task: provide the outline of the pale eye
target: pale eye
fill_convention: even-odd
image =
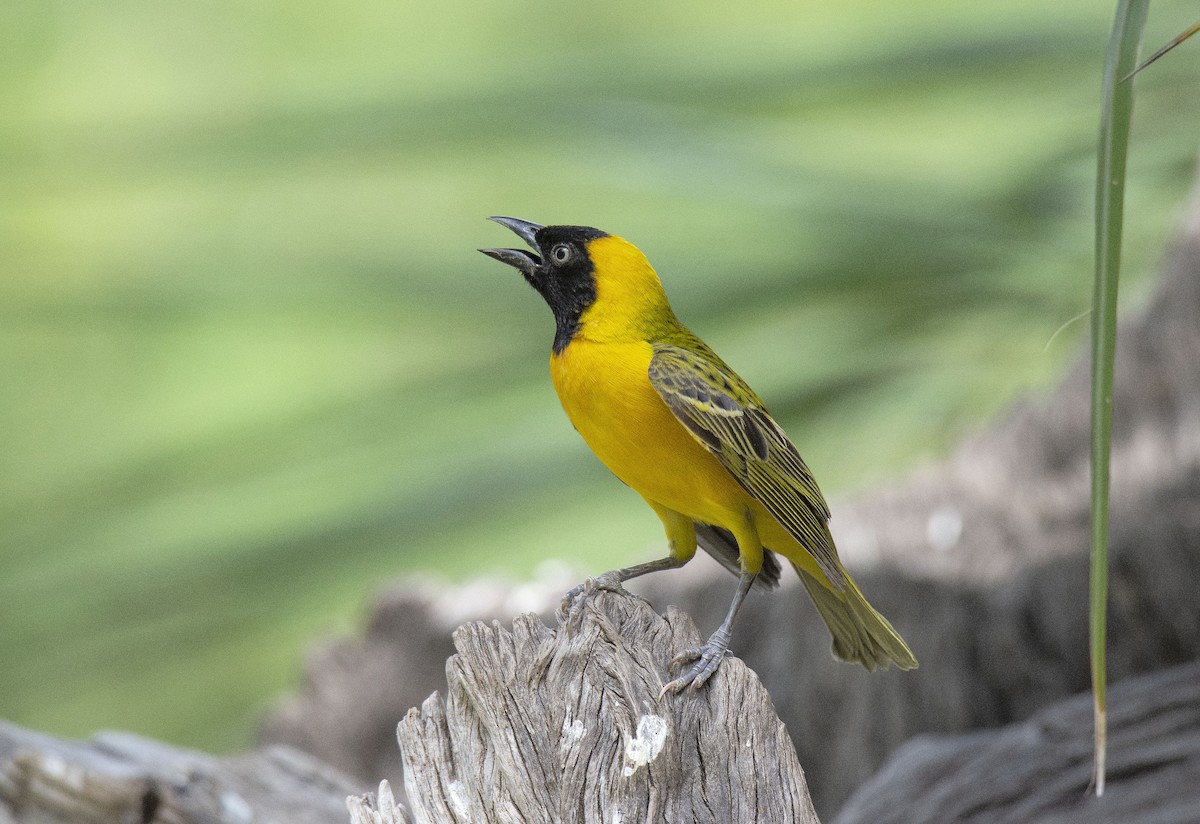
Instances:
[[[567,263],[571,257],[571,250],[569,246],[564,244],[560,244],[553,247],[551,251],[551,256],[556,263],[561,264]]]

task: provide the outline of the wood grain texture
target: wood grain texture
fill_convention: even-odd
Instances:
[[[412,818],[402,804],[396,801],[389,782],[384,780],[380,782],[378,793],[368,793],[363,796],[349,797],[346,802],[350,815],[351,824],[411,824]]]
[[[817,822],[793,745],[757,677],[737,659],[728,658],[704,690],[660,697],[670,658],[701,640],[690,620],[675,609],[660,617],[642,600],[620,593],[596,592],[556,631],[531,614],[517,617],[509,631],[497,623],[466,623],[453,635],[457,653],[447,662],[447,699],[435,694],[405,716],[398,729],[405,770],[405,786],[415,822],[692,822]]]
[[[1110,786],[1101,799],[1086,791],[1090,782],[1092,710],[1089,694],[1052,704],[1025,722],[997,730],[954,736],[919,736],[896,751],[880,772],[853,795],[836,819],[838,824],[908,824],[916,821],[991,824],[1103,824],[1121,822],[1144,824],[1194,824],[1200,820],[1200,661],[1125,681],[1110,690]]]
[[[219,758],[129,734],[105,732],[85,741],[66,741],[0,721],[0,824],[250,824],[326,824],[345,820],[345,798],[362,788],[319,760],[288,747],[274,747],[228,758]]]

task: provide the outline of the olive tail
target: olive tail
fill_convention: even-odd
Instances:
[[[908,646],[888,621],[870,605],[847,574],[845,592],[838,593],[826,587],[818,579],[796,566],[796,570],[816,607],[833,636],[832,652],[835,657],[843,661],[860,664],[868,670],[885,669],[892,663],[904,670],[916,668],[918,663]]]

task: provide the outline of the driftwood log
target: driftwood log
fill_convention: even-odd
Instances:
[[[922,664],[915,672],[869,674],[830,660],[828,634],[797,586],[768,594],[752,592],[739,619],[732,649],[760,675],[796,745],[817,810],[827,818],[907,739],[920,733],[957,733],[1024,720],[1044,706],[1088,688],[1086,606],[1088,362],[1082,358],[1054,394],[1019,404],[992,431],[972,439],[946,459],[899,482],[834,504],[832,528],[864,591],[908,639]],[[1199,188],[1165,259],[1157,293],[1144,309],[1126,319],[1119,335],[1115,399],[1109,671],[1112,681],[1200,658],[1200,552],[1200,285],[1200,194]],[[294,743],[367,780],[401,776],[391,731],[395,719],[443,683],[443,662],[450,632],[464,617],[510,618],[538,601],[529,588],[403,588],[382,596],[365,637],[334,644],[311,661],[305,686],[264,727],[263,740]],[[735,582],[716,566],[699,559],[683,571],[634,583],[655,605],[678,604],[707,632],[719,622]],[[573,579],[546,581],[540,607],[546,616]],[[477,615],[463,615],[461,604],[475,604]]]
[[[361,792],[363,787],[307,754],[280,745],[231,758],[220,758],[123,733],[102,733],[85,742],[64,741],[0,721],[0,824],[279,824],[328,824],[346,820],[345,801],[348,794]]]
[[[1021,723],[999,730],[952,736],[920,736],[898,749],[879,772],[849,799],[835,824],[911,824],[915,822],[955,822],[993,824],[1194,824],[1200,820],[1200,662],[1125,681],[1110,691],[1110,784],[1102,798],[1088,792],[1092,752],[1092,704],[1088,694],[1054,704]]]

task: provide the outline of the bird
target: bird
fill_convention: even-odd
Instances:
[[[699,689],[714,675],[729,648],[734,621],[752,585],[772,590],[780,579],[779,555],[791,563],[832,635],[833,657],[874,670],[894,664],[901,669],[915,669],[918,661],[894,627],[869,604],[841,562],[828,526],[830,510],[806,462],[757,394],[715,352],[676,318],[660,279],[642,252],[628,240],[588,226],[541,225],[513,217],[490,217],[519,236],[530,249],[485,248],[478,251],[517,270],[549,306],[556,322],[549,363],[552,383],[571,423],[594,453],[623,482],[641,495],[662,521],[670,553],[666,557],[607,572],[592,580],[595,587],[615,590],[632,578],[685,565],[701,547],[740,578],[724,621],[702,646],[684,651],[668,664],[669,672],[684,671],[664,686],[663,693]],[[581,595],[583,585],[566,594],[568,604]]]

